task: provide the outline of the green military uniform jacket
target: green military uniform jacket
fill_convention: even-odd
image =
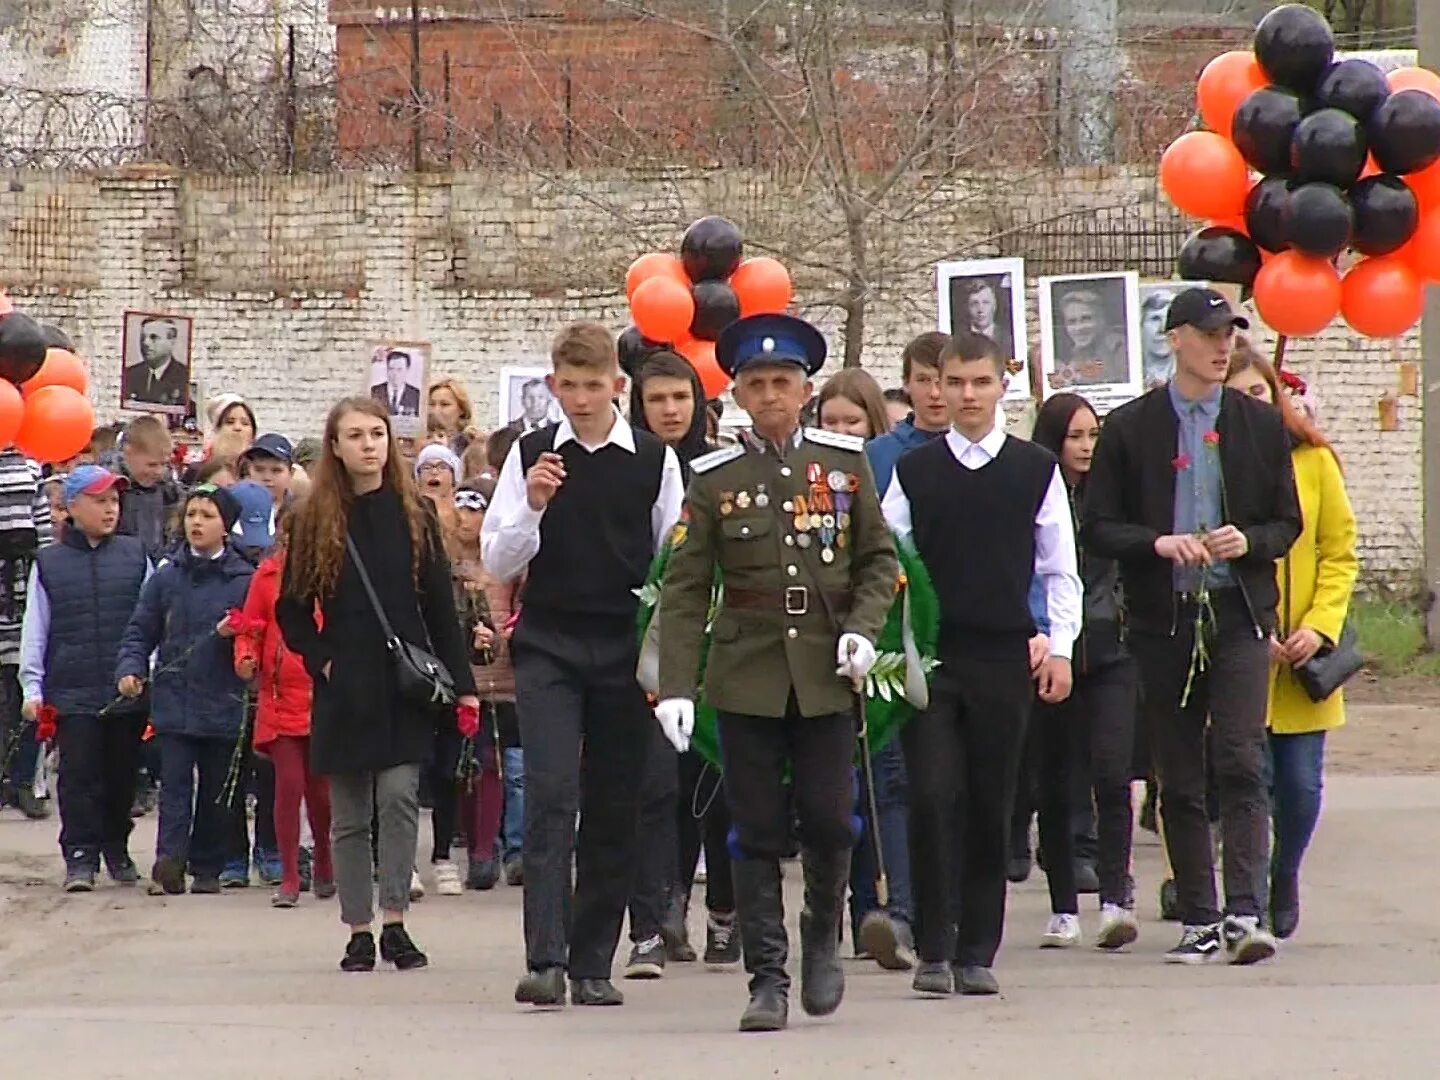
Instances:
[[[705,677],[705,699],[719,711],[753,716],[783,718],[793,688],[801,716],[817,716],[848,711],[853,705],[852,687],[836,675],[838,633],[855,633],[876,642],[896,595],[899,567],[860,438],[806,428],[780,454],[752,438],[694,460],[680,542],[666,567],[659,607],[659,698],[695,698],[715,568],[721,571],[724,598],[714,619]],[[817,592],[817,576],[841,624],[837,633]]]

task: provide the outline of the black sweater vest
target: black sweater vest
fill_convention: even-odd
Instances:
[[[523,599],[525,611],[543,615],[635,618],[639,600],[634,592],[644,584],[655,550],[651,516],[661,485],[665,447],[653,434],[633,429],[636,453],[610,443],[591,453],[572,438],[559,448],[567,477],[550,502],[541,521],[539,553],[530,561]],[[552,450],[557,428],[551,427],[526,434],[520,441],[521,464],[527,473],[542,453]]]
[[[914,542],[932,579],[941,608],[941,644],[976,654],[1007,655],[1037,631],[1027,601],[1035,560],[1034,523],[1055,471],[1055,458],[1048,451],[1029,442],[1007,437],[996,459],[976,471],[958,463],[945,438],[938,438],[901,456],[895,469],[910,503]]]

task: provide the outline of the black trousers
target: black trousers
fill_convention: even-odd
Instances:
[[[638,944],[658,935],[665,911],[675,887],[678,862],[678,839],[675,809],[678,787],[678,766],[676,753],[657,723],[652,723],[640,794],[638,825],[638,849],[629,904],[630,939]]]
[[[635,677],[638,650],[632,620],[574,620],[561,625],[525,612],[511,641],[517,686],[517,708],[526,769],[524,849],[524,930],[530,970],[566,965],[572,979],[609,977],[632,882],[641,779],[655,721]],[[572,891],[572,854],[576,870]],[[581,820],[577,843],[576,812]]]
[[[853,805],[852,764],[857,729],[853,714],[847,713],[802,717],[792,692],[786,716],[779,718],[719,713],[718,722],[727,800],[742,857],[760,860],[780,860],[789,848],[792,799],[803,847],[823,851],[849,851],[854,843],[850,820]],[[788,788],[785,782],[787,766],[793,781]]]
[[[900,733],[910,782],[910,847],[915,939],[920,957],[929,963],[950,960],[962,965],[992,966],[1003,935],[1007,881],[1005,876],[1011,816],[1024,737],[1035,693],[1024,648],[1007,659],[981,659],[942,648],[941,665],[935,673],[929,709],[911,719]]]
[[[255,795],[254,854],[279,855],[274,828],[275,777],[273,764],[267,756],[255,753],[252,747],[247,747],[241,769],[242,783],[238,785],[227,808],[226,837],[226,863],[248,866],[252,854],[246,795]]]
[[[1219,629],[1208,635],[1209,668],[1195,678],[1186,706],[1181,706],[1193,647],[1193,609],[1182,608],[1174,637],[1131,633],[1130,647],[1139,665],[1147,723],[1153,742],[1167,849],[1175,877],[1181,921],[1187,925],[1209,925],[1219,920],[1209,817],[1206,810],[1207,718],[1223,840],[1223,869],[1226,914],[1260,916],[1257,888],[1268,859],[1268,800],[1264,772],[1269,669],[1268,644],[1256,634],[1237,588],[1217,590],[1214,601]]]
[[[1072,718],[1071,722],[1089,733],[1087,760],[1097,826],[1097,871],[1100,887],[1100,901],[1128,908],[1133,904],[1133,883],[1129,872],[1133,840],[1133,809],[1130,786],[1134,770],[1138,699],[1138,673],[1133,660],[1128,658],[1076,678],[1071,698],[1057,707]]]
[[[422,776],[428,777],[432,806],[432,863],[449,860],[457,828],[460,793],[457,775],[460,769],[460,755],[463,739],[454,724],[444,724],[437,730],[433,760],[422,768]],[[482,740],[489,732],[480,734]]]
[[[705,855],[707,871],[705,904],[708,911],[729,916],[735,909],[734,888],[728,839],[731,821],[721,773],[693,750],[679,756],[679,791],[676,806],[679,858],[678,879],[683,896],[687,897],[693,884],[702,847]]]
[[[146,720],[145,716],[81,714],[61,717],[57,722],[57,740],[60,757],[57,790],[61,820],[60,846],[68,864],[97,868],[101,851],[107,849],[118,854],[125,851],[132,828],[130,813]]]

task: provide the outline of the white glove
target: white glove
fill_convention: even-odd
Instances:
[[[854,682],[864,679],[874,665],[877,657],[874,645],[867,639],[855,633],[844,633],[839,639],[837,649],[837,675]]]
[[[688,751],[694,727],[695,709],[693,701],[681,698],[671,698],[660,701],[655,708],[654,712],[665,736],[678,752]]]

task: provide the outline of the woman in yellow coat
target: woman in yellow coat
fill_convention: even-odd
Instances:
[[[1299,874],[1301,862],[1320,815],[1325,733],[1345,723],[1343,689],[1320,702],[1312,701],[1293,674],[1294,667],[1308,661],[1324,645],[1339,641],[1357,574],[1356,525],[1337,457],[1311,420],[1291,404],[1270,364],[1246,342],[1235,349],[1227,384],[1278,406],[1294,442],[1293,463],[1302,516],[1302,531],[1287,558],[1277,563],[1280,627],[1271,644],[1271,686],[1268,712],[1273,840],[1269,888],[1271,929],[1280,939],[1292,936],[1299,922]]]

